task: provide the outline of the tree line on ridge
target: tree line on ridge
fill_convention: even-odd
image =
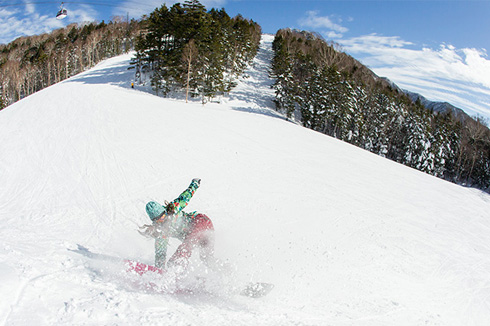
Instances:
[[[348,55],[336,50],[334,45],[328,43],[318,35],[310,32],[282,29],[277,32],[273,44],[274,55],[271,74],[274,80],[276,109],[301,122],[304,126],[350,143],[387,158],[435,176],[461,184],[474,186],[490,191],[490,132],[480,118],[462,120],[455,117],[450,113],[435,113],[427,109],[418,101],[414,102],[403,92],[385,80],[378,77],[367,68]]]

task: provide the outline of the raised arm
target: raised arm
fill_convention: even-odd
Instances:
[[[170,203],[167,207],[167,212],[168,210],[170,214],[171,213],[169,209],[173,207],[174,211],[173,213],[177,213],[187,206],[189,201],[192,197],[197,189],[199,188],[200,184],[200,179],[193,179],[191,183],[187,189],[182,193],[181,193],[179,197]]]

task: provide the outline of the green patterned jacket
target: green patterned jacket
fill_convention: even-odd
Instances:
[[[193,180],[188,188],[176,199],[167,205],[167,209],[173,206],[175,212],[171,215],[165,215],[159,220],[155,222],[158,226],[159,236],[155,238],[155,266],[161,268],[165,267],[166,256],[169,239],[171,237],[183,240],[190,231],[193,218],[197,215],[197,212],[193,212],[187,213],[183,211],[199,186],[199,183]]]

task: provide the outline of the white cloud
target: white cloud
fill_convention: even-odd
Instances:
[[[41,15],[35,12],[26,16],[20,16],[16,15],[16,12],[12,12],[7,15],[0,15],[0,30],[2,30],[0,37],[0,43],[8,43],[12,41],[16,38],[22,36],[35,35],[49,32],[54,29],[62,27],[62,24],[52,17]]]
[[[327,31],[322,33],[323,34],[329,39],[333,39],[342,38],[343,36],[344,35],[333,31]]]
[[[157,8],[159,8],[163,5],[163,1],[153,0],[148,0],[143,3],[136,5],[134,1],[123,1],[118,7],[113,10],[113,13],[116,15],[126,16],[127,14],[131,17],[139,19],[142,16],[150,13]],[[168,7],[172,5],[170,1],[165,1],[165,3]]]
[[[487,57],[486,50],[482,50],[469,48],[459,49],[451,45],[442,44],[436,49],[426,47],[417,49],[413,43],[403,40],[399,37],[390,37],[371,34],[344,40],[337,40],[343,47],[346,52],[359,59],[380,76],[387,77],[402,88],[419,93],[431,100],[446,101],[466,111],[470,114],[479,114],[490,118],[490,108],[488,104],[490,100],[490,61]]]
[[[328,31],[323,33],[327,34],[333,32],[334,37],[342,37],[343,33],[349,32],[347,28],[339,24],[342,22],[341,19],[337,19],[337,22],[334,22],[334,17],[322,16],[318,16],[318,11],[307,11],[306,16],[301,18],[298,22],[299,22],[300,26],[312,28],[323,29],[327,29]]]
[[[75,5],[71,3],[64,6],[68,11],[68,16],[63,20],[57,20],[55,17],[59,8],[53,6],[49,8],[43,13],[34,3],[25,1],[25,6],[9,10],[3,9],[0,10],[0,29],[2,32],[0,35],[0,44],[6,44],[21,36],[25,36],[36,35],[44,33],[48,33],[56,29],[61,28],[70,23],[77,22],[97,21],[98,12],[92,6],[86,5]]]
[[[344,46],[348,47],[358,52],[363,50],[367,48],[371,51],[376,50],[374,51],[384,50],[387,48],[402,48],[413,44],[403,40],[397,36],[382,36],[374,33],[372,34],[366,35],[358,37],[354,37],[341,42]]]
[[[1,10],[0,8],[0,19],[7,19],[9,17],[16,14],[18,12],[14,10],[15,11],[10,11],[6,9],[2,8]],[[0,21],[1,23],[1,20]]]
[[[210,9],[214,7],[221,7],[226,4],[227,1],[225,0],[202,0],[201,3],[208,9]]]
[[[68,12],[67,21],[70,22],[90,22],[97,21],[98,12],[92,6],[88,5],[81,5],[78,7],[72,8],[69,6],[65,6],[65,10],[66,8]]]
[[[24,0],[26,12],[29,14],[31,14],[35,13],[35,4],[31,2],[29,2],[26,0]]]

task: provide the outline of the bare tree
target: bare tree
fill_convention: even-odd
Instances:
[[[480,116],[476,116],[473,120],[469,120],[465,126],[466,146],[466,150],[468,151],[468,155],[471,161],[469,169],[468,178],[471,178],[477,159],[481,156],[485,149],[490,147],[490,132],[486,125],[486,120]]]
[[[188,98],[190,83],[190,79],[192,68],[192,64],[196,61],[198,53],[198,50],[193,39],[192,39],[184,46],[183,51],[182,58],[184,62],[187,66],[187,73],[186,94],[186,103],[188,102]]]

